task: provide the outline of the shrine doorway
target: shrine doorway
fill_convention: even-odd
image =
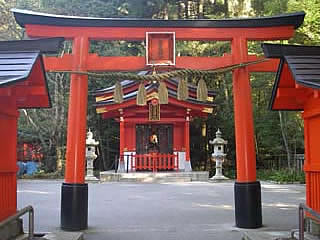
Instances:
[[[152,152],[171,154],[173,153],[173,124],[136,124],[136,150],[137,154],[146,154]],[[152,141],[152,136],[156,136],[156,140]]]

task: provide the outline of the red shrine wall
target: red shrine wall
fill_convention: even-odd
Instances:
[[[174,123],[174,130],[173,139],[174,144],[173,149],[176,151],[185,151],[185,145],[184,138],[185,140],[184,131],[184,122]]]
[[[124,148],[125,148],[124,151],[136,151],[136,125],[135,123],[131,123],[125,122],[125,126]]]
[[[136,151],[136,123],[129,122],[125,122],[124,129],[125,127],[124,133],[125,131],[124,144],[124,151],[130,151],[128,152],[134,151],[132,152]],[[180,122],[178,123],[173,123],[174,127],[173,134],[173,150],[176,151],[185,151],[184,140],[184,132],[185,124],[184,122]],[[162,124],[162,121],[161,123],[158,124]]]
[[[305,159],[304,168],[306,176],[306,204],[314,210],[320,212],[320,196],[319,192],[320,180],[320,150],[319,146],[320,126],[320,99],[310,98],[303,108],[305,109],[303,114],[304,122],[305,148]]]
[[[10,105],[10,100],[8,100],[8,104],[0,104],[0,191],[1,195],[0,202],[0,222],[6,218],[11,215],[15,214],[17,202],[16,197],[17,186],[16,181],[16,175],[17,169],[16,160],[17,130],[17,126],[18,112],[16,109],[15,104]]]

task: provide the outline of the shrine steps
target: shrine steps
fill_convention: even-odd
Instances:
[[[155,172],[157,173],[149,172],[138,172],[120,173],[116,173],[113,171],[106,171],[104,172],[100,172],[100,182],[126,182],[155,183],[178,182],[183,182],[204,181],[208,181],[209,173],[205,171],[189,172]]]

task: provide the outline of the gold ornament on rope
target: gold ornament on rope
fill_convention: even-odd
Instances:
[[[166,84],[164,81],[160,81],[159,85],[158,90],[159,103],[162,104],[168,104],[168,92]]]
[[[188,84],[187,79],[183,78],[184,79],[180,79],[178,85],[177,92],[177,96],[178,100],[184,100],[188,99],[188,93],[189,95],[188,88]]]
[[[197,91],[197,100],[200,101],[205,101],[203,102],[207,101],[208,97],[208,90],[205,82],[202,77],[198,82]]]
[[[136,99],[136,105],[141,106],[145,106],[147,101],[147,95],[144,83],[144,81],[142,81],[139,85],[138,91]]]
[[[117,81],[115,85],[113,96],[114,102],[118,103],[122,103],[123,101],[123,91],[122,86],[120,81]]]

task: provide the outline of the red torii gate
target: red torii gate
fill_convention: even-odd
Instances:
[[[45,57],[45,66],[47,70],[64,71],[135,71],[146,67],[145,57],[125,57],[121,56],[111,57],[102,57],[95,54],[89,54],[89,41],[93,39],[114,40],[145,40],[146,32],[174,32],[177,40],[231,41],[231,54],[227,54],[221,57],[176,57],[176,67],[206,70],[257,60],[257,56],[248,56],[247,41],[279,40],[291,38],[298,27],[302,24],[305,13],[301,12],[272,17],[241,19],[215,20],[166,20],[144,19],[112,19],[59,16],[15,9],[13,10],[17,23],[26,29],[28,37],[62,37],[73,40],[72,54],[66,54],[62,57]],[[256,180],[256,155],[255,151],[250,80],[250,72],[276,71],[278,60],[271,60],[266,62],[233,70],[234,111],[235,115],[237,179],[235,185],[235,202],[236,226],[246,228],[262,227],[260,183]],[[61,228],[68,230],[78,230],[87,228],[88,202],[87,186],[84,182],[86,121],[88,80],[87,75],[71,74],[71,81],[68,120],[67,147],[67,156],[65,182],[62,186],[61,213]]]

